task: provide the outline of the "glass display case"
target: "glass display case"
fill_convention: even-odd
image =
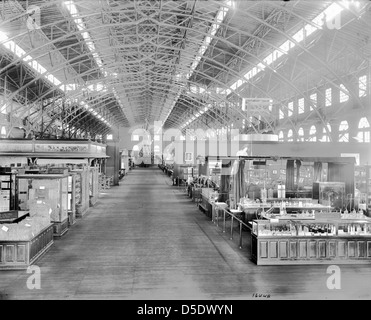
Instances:
[[[241,198],[238,206],[240,210],[244,212],[244,221],[250,221],[256,218],[257,214],[267,218],[298,219],[313,219],[317,213],[331,213],[333,208],[329,206],[321,204],[318,204],[318,200],[314,200],[310,198],[276,199],[278,198],[268,198],[265,203],[256,202],[246,198]]]
[[[345,195],[345,182],[313,182],[313,199],[318,199],[319,204],[329,205],[337,210],[343,210],[346,204],[345,200],[346,196]]]
[[[73,172],[70,171],[70,167],[66,166],[59,167],[55,166],[47,168],[47,173],[50,174],[59,174],[68,175],[68,220],[69,226],[73,225],[76,221],[76,203],[77,199],[76,198],[78,194],[77,192],[76,194],[76,179],[77,173]]]
[[[371,263],[371,219],[366,217],[363,219],[326,219],[300,220],[280,220],[276,219],[266,220],[253,220],[251,234],[252,239],[251,243],[252,247],[252,260],[259,265],[292,264],[352,264]]]
[[[61,236],[68,231],[68,174],[21,174],[16,176],[16,191],[15,198],[17,210],[30,210],[42,204],[46,204],[49,209],[50,219],[53,224],[54,234],[56,236]]]

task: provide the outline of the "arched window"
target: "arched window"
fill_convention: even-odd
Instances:
[[[323,128],[323,136],[321,140],[319,141],[324,142],[330,142],[330,139],[331,127],[329,123]]]
[[[278,135],[278,140],[280,141],[284,141],[284,135],[283,131],[280,131]]]
[[[309,135],[309,139],[307,140],[315,142],[317,140],[316,137],[316,128],[313,124],[310,128]]]
[[[341,122],[339,128],[339,142],[349,142],[349,126],[347,121],[345,120]]]
[[[288,142],[292,142],[293,140],[293,132],[291,128],[288,132],[287,136],[287,140]]]
[[[359,142],[365,143],[369,143],[370,141],[370,125],[366,117],[364,117],[360,119],[358,126],[358,133],[356,139]]]
[[[304,132],[303,128],[299,128],[298,133],[297,141],[304,141]]]

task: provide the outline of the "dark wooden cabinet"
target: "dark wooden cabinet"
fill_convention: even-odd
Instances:
[[[323,225],[329,233],[317,233],[310,235],[297,232],[298,228],[298,221],[295,222],[296,232],[292,224],[288,228],[289,222],[284,222],[272,223],[266,220],[254,220],[253,224],[251,244],[252,260],[259,265],[274,265],[315,264],[367,264],[371,263],[371,219],[367,220],[356,220],[340,219],[333,222],[328,221],[326,222],[313,220],[312,222],[304,221],[302,225],[315,224]],[[259,224],[264,228],[258,229]],[[330,231],[328,226],[332,226]]]
[[[335,239],[329,238],[303,238],[287,239],[268,238],[260,239],[252,234],[252,260],[259,265],[308,264],[356,264],[371,263],[371,237],[366,239],[361,237],[357,238],[339,238]]]

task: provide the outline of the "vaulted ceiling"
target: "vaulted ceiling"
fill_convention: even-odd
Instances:
[[[252,131],[274,131],[281,126],[277,115],[264,104],[248,108],[248,112],[241,108],[242,99],[269,99],[271,105],[282,107],[294,95],[306,96],[309,90],[329,83],[338,86],[364,68],[370,68],[371,50],[370,40],[371,14],[369,1],[338,1],[337,6],[341,15],[341,26],[319,25],[315,19],[335,2],[299,0],[295,1],[195,0],[75,0],[71,1],[53,0],[31,0],[25,1],[7,0],[0,3],[0,94],[8,122],[13,126],[22,126],[42,134],[57,131],[68,132],[74,136],[105,134],[123,127],[145,126],[156,121],[162,121],[165,128],[221,127],[244,120],[252,122]],[[315,109],[300,121],[325,121],[320,109]],[[346,91],[358,101],[358,92],[349,85]],[[312,29],[302,39],[294,36],[303,29]],[[265,58],[274,54],[278,55],[271,62]],[[285,51],[282,46],[286,42],[292,43]],[[291,120],[283,125],[296,125]]]

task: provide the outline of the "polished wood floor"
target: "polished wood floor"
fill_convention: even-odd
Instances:
[[[328,277],[327,266],[257,266],[249,260],[250,250],[247,242],[240,250],[236,240],[229,240],[228,235],[223,233],[202,213],[196,207],[180,188],[173,187],[169,178],[158,168],[135,168],[120,182],[120,186],[114,187],[101,194],[98,202],[83,219],[78,221],[62,239],[56,240],[53,246],[36,264],[41,270],[41,289],[28,290],[26,281],[30,275],[25,271],[0,271],[0,299],[256,299],[253,294],[269,294],[271,299],[371,299],[371,267],[367,265],[350,265],[340,266],[341,274],[341,290],[329,290],[326,285]]]

